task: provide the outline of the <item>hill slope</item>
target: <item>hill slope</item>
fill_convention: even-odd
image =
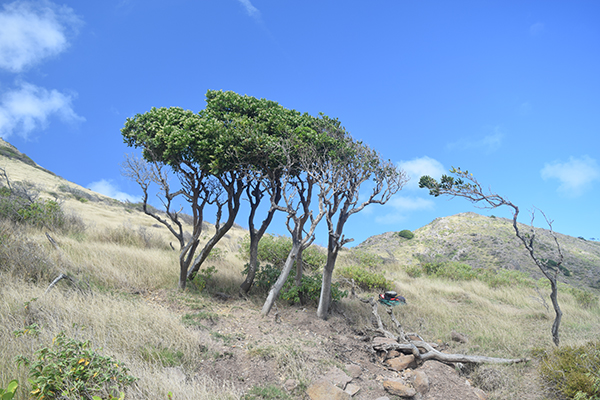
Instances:
[[[457,261],[470,265],[475,268],[502,268],[523,271],[537,278],[541,277],[541,273],[529,256],[522,243],[515,235],[511,219],[488,217],[470,212],[436,219],[429,224],[414,231],[414,238],[408,240],[399,236],[397,232],[389,232],[369,238],[356,248],[376,253],[391,262],[409,265],[421,262],[442,261]],[[563,266],[568,269],[567,276],[560,274],[560,281],[576,286],[600,289],[600,242],[590,241],[556,233],[564,256]],[[536,234],[539,241],[538,247],[543,258],[557,260],[557,250],[549,230],[536,228]],[[523,232],[530,232],[531,226],[520,224],[519,229]]]

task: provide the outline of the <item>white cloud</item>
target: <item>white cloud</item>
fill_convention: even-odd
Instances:
[[[410,179],[404,188],[407,189],[418,189],[418,183],[421,176],[426,175],[432,176],[433,178],[438,179],[447,172],[439,161],[429,157],[426,156],[417,158],[409,161],[400,161],[397,165],[407,173]]]
[[[557,191],[569,197],[577,197],[584,193],[591,185],[594,181],[600,181],[600,167],[595,159],[586,155],[579,158],[570,157],[568,162],[563,162],[555,161],[551,163],[546,163],[541,171],[541,175],[544,180],[553,179],[558,179],[560,183]]]
[[[17,134],[26,138],[31,131],[38,128],[44,128],[47,126],[49,117],[55,115],[59,117],[63,122],[72,123],[85,121],[85,118],[77,115],[73,110],[71,104],[73,96],[59,92],[55,90],[48,90],[22,81],[17,89],[10,90],[0,95],[0,137],[6,138],[13,134]]]
[[[18,73],[38,63],[45,58],[57,55],[68,47],[68,36],[76,31],[82,22],[80,18],[76,16],[73,10],[66,6],[59,6],[47,1],[30,2],[26,1],[16,1],[3,6],[4,10],[0,14],[0,67],[14,73]]]
[[[499,127],[494,127],[490,133],[481,138],[463,138],[455,142],[450,143],[446,146],[450,150],[474,150],[474,149],[483,151],[487,153],[490,153],[498,149],[502,144],[504,136]]]
[[[412,212],[426,210],[430,210],[434,208],[434,202],[429,199],[418,197],[395,196],[383,206],[386,210],[393,209],[382,216],[375,217],[375,221],[380,224],[396,224],[407,219],[407,213]]]
[[[121,201],[138,202],[140,201],[140,196],[136,196],[132,195],[119,191],[117,186],[113,184],[111,180],[102,179],[102,180],[95,182],[90,183],[87,187],[91,190],[104,195]]]
[[[250,0],[238,0],[240,4],[242,4],[246,10],[246,11],[250,17],[260,19],[260,12],[257,8],[253,6]]]

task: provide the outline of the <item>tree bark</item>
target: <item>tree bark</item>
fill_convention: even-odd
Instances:
[[[263,306],[262,311],[263,316],[268,315],[273,305],[285,283],[292,269],[298,253],[300,249],[301,245],[300,241],[296,238],[293,238],[293,242],[292,249],[289,253],[281,273],[276,281],[272,286],[270,290],[266,300]]]

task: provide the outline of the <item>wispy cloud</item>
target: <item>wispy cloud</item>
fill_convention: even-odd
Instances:
[[[15,73],[19,73],[49,57],[57,55],[66,49],[69,45],[68,36],[76,32],[82,21],[71,8],[64,6],[58,6],[48,1],[29,2],[25,1],[17,1],[4,5],[0,15],[0,68]]]
[[[261,14],[259,10],[254,6],[252,4],[249,0],[238,0],[240,4],[244,7],[248,15],[258,21],[260,21],[261,17]]]
[[[558,188],[558,192],[568,197],[577,197],[581,195],[595,182],[600,180],[600,167],[596,160],[586,155],[579,158],[570,157],[568,162],[555,161],[551,163],[546,163],[541,171],[541,175],[544,180],[553,179],[558,179],[560,183]]]
[[[114,184],[112,180],[101,179],[100,181],[93,182],[88,185],[88,188],[96,192],[104,195],[121,201],[138,202],[140,201],[140,196],[136,196],[132,195],[122,192],[118,189],[117,185]]]
[[[407,173],[410,178],[409,182],[405,185],[404,189],[418,189],[418,183],[421,176],[426,175],[439,179],[442,174],[446,173],[446,171],[440,162],[427,156],[417,158],[407,161],[400,161],[397,165]]]
[[[540,35],[545,31],[545,26],[543,23],[539,22],[536,23],[530,26],[529,30],[531,35],[535,36]]]
[[[432,200],[425,198],[410,196],[395,196],[384,206],[386,213],[375,218],[376,223],[384,225],[395,224],[404,221],[408,218],[409,214],[418,211],[430,210],[434,208],[434,203]]]
[[[482,137],[474,138],[463,138],[455,142],[450,143],[446,146],[450,150],[474,150],[476,149],[488,153],[494,152],[501,147],[504,138],[504,134],[499,127],[494,127],[490,133]]]
[[[74,112],[71,104],[74,95],[69,95],[53,90],[48,90],[22,81],[16,89],[10,90],[0,95],[0,137],[7,138],[14,133],[26,139],[33,130],[47,127],[50,116],[56,115],[62,122],[70,123],[82,122],[86,120]]]

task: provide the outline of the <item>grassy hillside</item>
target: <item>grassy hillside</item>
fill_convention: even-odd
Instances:
[[[177,291],[178,266],[177,253],[171,249],[169,232],[132,205],[118,202],[67,181],[19,158],[13,147],[12,156],[0,155],[0,163],[13,183],[32,184],[42,197],[57,200],[68,217],[65,225],[51,229],[0,221],[0,376],[0,388],[16,377],[22,385],[19,398],[26,398],[28,369],[15,363],[15,357],[22,356],[35,360],[35,351],[51,345],[62,330],[67,338],[90,342],[93,349],[127,367],[137,382],[126,391],[126,399],[168,399],[171,391],[171,399],[305,399],[304,389],[332,367],[354,362],[365,371],[361,391],[354,399],[373,399],[384,395],[378,377],[390,373],[373,358],[363,339],[373,334],[370,308],[350,296],[337,303],[328,321],[317,320],[315,304],[296,306],[281,300],[267,318],[259,314],[265,294],[256,290],[246,299],[236,296],[245,262],[239,256],[240,245],[247,232],[235,227],[218,246],[219,250],[209,263],[218,270],[201,293],[192,286],[184,292]],[[507,245],[514,242],[506,221],[469,214],[440,219],[416,231],[411,241],[389,233],[370,239],[356,249],[343,251],[338,265],[336,279],[351,290],[341,273],[345,267],[386,277],[390,288],[407,297],[408,305],[394,309],[405,330],[419,333],[428,341],[444,344],[449,352],[516,358],[531,356],[534,349],[552,349],[550,330],[553,317],[545,283],[525,279],[492,285],[484,279],[460,279],[411,273],[411,269],[425,259],[450,259],[486,263],[499,268],[508,258],[515,269],[529,270],[528,262]],[[537,361],[517,366],[484,366],[470,373],[471,384],[481,386],[492,399],[549,399],[539,375]],[[564,283],[558,296],[564,313],[561,334],[564,345],[579,345],[598,338],[600,313],[597,297],[582,303],[581,292]],[[580,241],[585,247],[569,247],[568,268],[572,271],[573,284],[584,285],[587,275],[598,277],[598,243]],[[451,341],[453,330],[469,337],[467,344]],[[356,289],[360,297],[376,295],[380,289]],[[71,277],[49,286],[62,273]],[[283,388],[291,381],[297,385],[288,391]],[[57,243],[56,247],[47,239],[46,233]],[[561,237],[576,244],[581,240]],[[493,248],[490,243],[504,243]]]
[[[525,272],[537,278],[542,276],[540,271],[530,258],[520,240],[515,236],[512,221],[504,218],[488,217],[469,212],[443,218],[439,218],[414,232],[414,238],[408,240],[399,236],[397,232],[389,232],[367,239],[358,248],[378,254],[390,262],[411,265],[431,261],[440,262],[455,261],[464,263],[476,268],[508,269]],[[564,256],[563,266],[567,269],[558,280],[574,286],[600,290],[600,242],[586,240],[556,233]],[[539,241],[538,249],[542,258],[557,260],[558,256],[554,242],[548,230],[536,228],[536,235]],[[519,229],[523,232],[530,232],[531,226],[519,224]]]

